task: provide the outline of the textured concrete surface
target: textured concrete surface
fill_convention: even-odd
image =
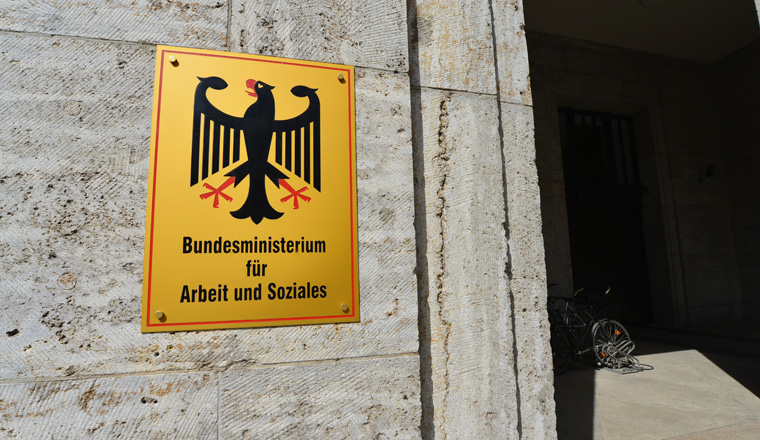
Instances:
[[[153,61],[153,50],[147,47],[17,35],[5,36],[4,62],[11,66],[2,75],[3,98],[13,113],[2,129],[4,141],[0,174],[3,193],[2,235],[3,269],[8,276],[0,280],[7,307],[0,309],[5,331],[20,330],[16,336],[2,340],[7,353],[0,362],[3,379],[43,377],[199,368],[246,361],[266,363],[411,352],[417,351],[416,294],[414,273],[413,206],[411,185],[409,97],[406,76],[358,70],[356,100],[360,109],[357,116],[361,299],[366,318],[360,325],[293,327],[239,331],[143,335],[139,333],[142,246]],[[22,54],[30,49],[48,62],[40,64]]]
[[[3,210],[0,230],[3,277],[0,281],[4,307],[0,308],[0,319],[6,332],[17,328],[18,334],[0,341],[5,354],[0,361],[0,377],[6,379],[67,376],[79,372],[99,373],[134,370],[116,366],[121,362],[144,364],[149,350],[139,335],[138,327],[142,271],[141,267],[152,85],[151,75],[154,52],[150,47],[129,44],[117,45],[64,38],[47,38],[17,34],[2,34],[2,105],[8,115],[1,129],[0,184]],[[130,339],[132,347],[122,352]]]
[[[510,310],[507,294],[506,261],[506,237],[503,229],[504,205],[496,97],[422,89],[422,129],[424,133],[424,163],[417,163],[418,181],[424,181],[423,205],[417,208],[425,213],[427,275],[423,281],[428,293],[424,300],[429,310],[429,322],[423,322],[424,332],[429,332],[430,360],[423,359],[432,375],[432,402],[434,427],[422,427],[435,432],[435,438],[517,438],[517,388],[513,369],[514,359]]]
[[[17,438],[45,436],[52,438],[214,438],[218,428],[216,375],[233,367],[293,363],[290,377],[299,377],[300,362],[383,356],[390,358],[341,369],[325,381],[349,380],[344,374],[378,379],[352,382],[353,395],[378,395],[366,408],[319,402],[336,419],[348,414],[373,415],[368,427],[391,438],[417,438],[419,421],[419,368],[416,356],[418,342],[410,114],[408,76],[387,71],[356,69],[357,172],[362,320],[359,324],[141,335],[139,328],[145,203],[155,50],[152,46],[91,39],[47,36],[25,32],[1,32],[0,102],[8,117],[1,128],[0,183],[0,264],[5,275],[1,279],[0,385],[3,417],[13,422],[0,424]],[[170,383],[185,383],[177,394],[156,397],[144,390],[162,386],[165,376]],[[391,407],[377,387],[399,386],[384,392],[406,389],[407,399]],[[78,399],[93,399],[100,412],[77,409]],[[197,45],[191,40],[156,38],[159,42]],[[196,377],[211,379],[208,384],[193,385]],[[399,376],[384,376],[374,369],[383,368]],[[228,400],[227,408],[236,408],[241,402]],[[65,25],[76,21],[75,7]],[[253,433],[265,427],[248,424]],[[229,399],[248,399],[233,392]],[[346,393],[342,402],[353,402]]]
[[[337,439],[420,439],[419,363],[417,355],[391,359],[375,359],[351,360],[310,365],[286,365],[264,368],[231,370],[220,375],[220,437],[233,439],[295,439],[314,438]]]
[[[231,27],[231,50],[236,51],[352,65],[404,72],[408,70],[405,2],[398,0],[335,2],[302,2],[291,0],[264,1],[260,0],[233,0]]]
[[[525,438],[552,438],[555,430],[552,373],[547,367],[550,356],[549,339],[545,336],[550,334],[546,311],[546,271],[544,263],[544,246],[541,231],[541,208],[535,157],[534,129],[532,109],[526,106],[500,103],[502,112],[503,152],[505,162],[507,217],[508,232],[510,289],[514,312],[515,345],[520,395],[530,395],[531,399],[520,399],[521,433]]]
[[[206,373],[106,377],[25,383],[0,384],[0,439],[94,439],[175,438],[205,440],[217,437],[218,390],[216,373]]]
[[[530,71],[528,61],[527,43],[525,36],[525,21],[522,10],[523,0],[501,1],[491,2],[493,16],[496,62],[499,97],[502,102],[508,103],[530,105],[532,104],[532,96],[530,86]]]
[[[143,43],[180,45],[210,49],[224,49],[227,43],[228,0],[198,0],[190,2],[167,0],[87,0],[83,1],[65,0],[14,0],[0,5],[0,30],[93,38]]]
[[[471,1],[435,0],[418,0],[416,4],[416,39],[419,60],[413,60],[412,70],[419,71],[420,86],[435,88],[496,94],[496,82],[494,62],[492,19],[488,2],[484,0]]]
[[[544,281],[545,277],[543,244],[541,234],[540,197],[535,159],[533,116],[532,108],[526,106],[502,104],[502,125],[504,140],[503,151],[505,163],[506,187],[509,221],[509,240],[512,276],[516,279]]]

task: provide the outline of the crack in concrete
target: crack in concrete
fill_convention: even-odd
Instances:
[[[444,278],[447,273],[445,253],[446,249],[446,202],[445,191],[447,187],[449,170],[448,162],[450,158],[448,149],[447,134],[449,123],[448,105],[453,97],[449,92],[441,102],[439,108],[438,128],[437,137],[439,150],[433,158],[433,164],[440,178],[437,191],[438,205],[435,215],[440,219],[439,232],[441,240],[439,248],[437,252],[440,270],[436,276],[436,299],[438,306],[438,314],[441,326],[444,330],[442,347],[443,351],[443,364],[444,372],[443,379],[445,392],[442,398],[441,426],[442,440],[447,439],[446,426],[446,416],[447,402],[450,392],[449,373],[449,339],[451,334],[452,324],[445,319],[444,304],[445,299],[444,290]]]

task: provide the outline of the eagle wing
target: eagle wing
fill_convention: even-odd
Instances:
[[[217,77],[199,78],[200,82],[196,88],[194,102],[192,145],[190,177],[190,186],[197,184],[201,180],[206,179],[209,175],[218,172],[222,168],[240,161],[240,142],[243,126],[243,118],[231,116],[216,108],[207,98],[206,93],[209,88],[220,90],[227,88],[227,83],[221,78]]]
[[[296,117],[285,120],[275,120],[273,130],[275,153],[275,162],[313,186],[317,191],[321,191],[321,140],[320,117],[320,102],[315,90],[301,85],[291,88],[291,92],[295,97],[309,97],[309,104],[306,110]]]

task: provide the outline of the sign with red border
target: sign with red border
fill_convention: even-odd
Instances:
[[[354,99],[354,68],[349,66],[213,51],[160,46],[157,50],[147,205],[142,314],[142,332],[151,332],[352,322],[359,322],[359,306]]]

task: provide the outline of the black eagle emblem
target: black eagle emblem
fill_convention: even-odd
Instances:
[[[316,190],[321,192],[320,102],[315,89],[300,85],[292,88],[291,93],[297,97],[309,99],[308,108],[298,116],[285,120],[275,120],[275,100],[271,90],[275,88],[261,81],[247,80],[247,94],[258,99],[249,106],[242,118],[229,115],[215,107],[207,98],[208,89],[223,90],[229,85],[220,77],[199,78],[200,81],[195,90],[190,180],[191,187],[231,165],[241,161],[240,148],[242,135],[246,151],[245,161],[226,174],[235,187],[248,178],[249,189],[247,198],[242,206],[231,214],[234,218],[243,219],[249,218],[257,225],[265,218],[273,220],[284,215],[271,205],[266,192],[265,179],[269,179],[279,188],[281,184],[290,189],[286,181],[289,177],[269,161],[270,151],[274,143],[275,162],[294,175],[302,179]]]

